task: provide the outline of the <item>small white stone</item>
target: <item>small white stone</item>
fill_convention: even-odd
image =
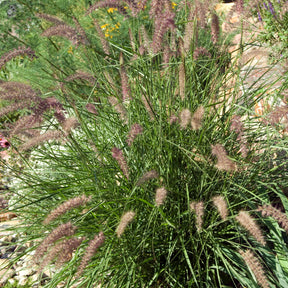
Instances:
[[[17,270],[17,275],[19,275],[19,277],[28,276],[33,274],[34,272],[35,271],[31,268],[26,268],[28,269],[22,269],[18,271]]]
[[[66,284],[63,280],[62,282],[60,282],[57,286],[57,288],[64,288]]]
[[[27,254],[23,256],[20,260],[20,261],[17,262],[17,266],[18,265],[23,267],[32,268],[35,266],[36,268],[34,261],[33,262],[33,257],[31,255],[27,255]]]
[[[14,278],[10,278],[10,280],[9,278],[7,282],[9,283],[9,284],[14,286],[16,281]]]
[[[24,245],[28,248],[30,248],[34,245],[33,241],[28,241],[30,242],[26,242]],[[34,253],[35,253],[35,252],[34,251]]]
[[[22,286],[26,285],[28,281],[27,277],[24,277],[20,276],[22,277],[19,276],[18,284],[21,286]]]
[[[55,275],[56,269],[54,267],[50,267],[43,270],[44,275],[45,274],[50,278],[54,277],[53,276],[54,273]]]
[[[39,274],[34,274],[30,277],[29,278],[33,284],[36,282],[38,282],[39,278],[38,280],[39,276]]]
[[[2,287],[3,283],[5,286],[5,284],[8,280],[9,279],[13,277],[14,274],[15,276],[15,270],[11,268],[6,268],[6,266],[8,260],[6,259],[0,259],[4,261],[0,261],[0,286]],[[5,268],[3,268],[4,266]]]

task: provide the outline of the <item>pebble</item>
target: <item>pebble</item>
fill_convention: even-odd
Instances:
[[[28,247],[18,244],[20,239],[20,235],[15,233],[11,229],[16,226],[20,224],[20,220],[9,220],[11,221],[1,222],[0,225],[0,287],[4,286],[7,282],[11,285],[15,285],[15,283],[23,286],[28,283],[32,283],[38,281],[37,268],[33,263],[33,256],[34,252],[29,252],[18,260],[19,261],[13,263],[13,259],[20,256]],[[41,287],[41,285],[36,284],[38,285],[34,287]]]
[[[16,284],[22,286],[31,284],[31,288],[40,288],[44,286],[50,280],[52,276],[56,271],[56,269],[52,267],[44,269],[43,273],[39,273],[38,268],[34,263],[33,258],[36,251],[30,251],[22,256],[23,252],[34,244],[32,240],[28,246],[19,244],[23,239],[20,234],[15,233],[12,229],[16,226],[20,224],[20,220],[16,219],[4,222],[0,222],[0,287],[2,287],[6,284],[14,285]],[[65,287],[65,282],[58,284],[56,288]],[[20,258],[15,262],[13,264],[13,260],[17,257]]]
[[[9,259],[0,259],[0,285],[1,285],[5,284],[8,280],[9,279],[15,275],[15,271],[14,269],[10,267],[10,263]]]

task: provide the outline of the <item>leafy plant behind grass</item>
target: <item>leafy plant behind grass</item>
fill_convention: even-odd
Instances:
[[[287,218],[268,214],[264,205],[281,199],[278,213],[287,209],[282,190],[287,185],[285,140],[279,132],[285,124],[278,123],[283,111],[263,118],[256,117],[253,112],[254,95],[241,94],[238,85],[229,90],[229,75],[236,73],[232,62],[228,67],[226,47],[222,40],[217,16],[209,5],[210,27],[204,13],[205,3],[199,2],[177,3],[176,7],[169,1],[134,2],[127,1],[127,6],[100,1],[83,10],[75,9],[86,5],[79,1],[64,7],[62,2],[54,2],[55,14],[45,14],[45,9],[29,2],[21,2],[39,20],[32,38],[40,42],[35,46],[28,36],[24,43],[34,51],[37,58],[28,64],[29,76],[22,76],[21,69],[16,79],[27,84],[0,82],[1,98],[11,93],[7,107],[15,107],[15,100],[26,103],[27,115],[13,126],[10,141],[19,154],[19,169],[14,167],[16,179],[11,185],[16,193],[10,206],[25,220],[30,229],[24,229],[26,240],[35,242],[35,261],[40,271],[50,264],[60,269],[46,286],[55,287],[63,280],[68,288],[74,285],[91,287],[100,283],[104,287],[236,287],[240,285],[248,287],[281,287],[288,272],[277,258],[287,256],[287,248],[281,237]],[[107,13],[113,23],[120,23],[120,33],[108,38],[101,22],[103,13]]]
[[[277,61],[284,61],[287,57],[287,40],[288,10],[287,1],[260,1],[254,10],[256,14],[257,12],[258,21],[263,24],[263,31],[259,34],[258,39],[263,43],[267,43],[271,47],[273,47],[272,56],[272,60]]]

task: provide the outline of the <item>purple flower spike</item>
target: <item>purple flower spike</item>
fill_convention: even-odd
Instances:
[[[269,8],[270,12],[275,16],[275,11],[273,6],[271,2],[269,1],[268,0]]]
[[[262,22],[262,18],[260,12],[258,10],[257,15],[258,15],[258,19],[261,23]]]

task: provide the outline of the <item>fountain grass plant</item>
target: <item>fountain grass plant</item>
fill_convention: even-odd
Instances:
[[[22,44],[32,49],[37,57],[26,61],[25,67],[12,71],[11,66],[5,64],[2,68],[11,73],[11,79],[0,83],[0,97],[8,102],[1,114],[7,115],[20,107],[26,107],[25,114],[12,126],[9,139],[17,165],[2,161],[15,177],[10,186],[15,195],[10,202],[10,209],[16,212],[26,225],[19,228],[23,243],[33,243],[23,254],[35,249],[34,262],[40,274],[47,267],[58,267],[46,287],[54,287],[64,282],[66,287],[203,287],[287,287],[287,216],[288,203],[285,193],[287,186],[287,140],[283,133],[287,126],[287,108],[283,107],[261,117],[255,115],[254,106],[265,94],[254,88],[244,93],[236,80],[239,70],[227,52],[227,44],[221,34],[219,20],[210,1],[151,1],[99,1],[89,5],[83,1],[50,1],[42,6],[30,1],[21,1],[23,8],[30,12],[29,17],[37,20],[31,30],[31,36],[24,39]],[[111,38],[102,22],[103,14],[110,18],[110,25],[118,25],[120,31]]]

